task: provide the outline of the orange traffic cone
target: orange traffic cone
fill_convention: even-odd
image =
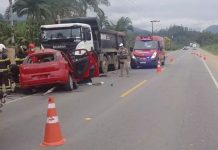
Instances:
[[[156,72],[157,70],[157,73],[160,73],[162,71],[161,67],[161,63],[159,59],[158,61],[157,68]]]
[[[53,97],[49,97],[48,103],[47,120],[45,127],[44,138],[43,142],[40,145],[44,147],[53,146],[59,146],[64,144],[65,142],[65,141],[62,136],[61,131],[57,114],[55,104],[54,99]]]
[[[206,60],[207,60],[206,56],[205,55],[203,59]]]

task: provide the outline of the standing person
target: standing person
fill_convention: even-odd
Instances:
[[[17,65],[23,64],[22,63],[24,59],[27,55],[27,46],[25,45],[25,41],[22,39],[19,44],[18,50],[16,54],[16,60],[15,58],[16,64]]]
[[[5,94],[6,94],[7,91],[6,87],[7,82],[8,84],[9,74],[9,69],[10,61],[6,54],[5,55],[6,47],[2,44],[0,44],[0,85],[2,88],[2,93]]]
[[[125,48],[122,42],[121,44],[120,42],[119,47],[118,54],[120,65],[120,70],[121,72],[120,77],[123,77],[123,71],[125,70],[128,78],[129,75],[129,71],[128,60],[129,53],[128,49]]]

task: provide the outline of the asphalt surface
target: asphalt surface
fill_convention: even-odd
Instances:
[[[213,70],[211,70],[212,76],[209,73],[202,59],[191,54],[192,51],[178,51],[169,53],[169,57],[162,73],[157,74],[155,69],[143,69],[131,70],[130,77],[119,77],[119,72],[110,72],[107,77],[102,77],[94,79],[94,83],[105,82],[101,85],[82,85],[78,90],[70,92],[56,91],[48,95],[44,96],[40,92],[30,96],[18,95],[13,95],[11,100],[3,107],[0,113],[0,150],[39,150],[43,149],[66,150],[215,150],[218,146],[218,89],[215,84],[213,77]],[[61,147],[43,148],[39,146],[43,138],[47,107],[48,96],[55,97],[62,133],[67,142]],[[168,61],[173,58],[173,62]]]

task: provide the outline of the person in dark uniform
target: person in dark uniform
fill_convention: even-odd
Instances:
[[[6,86],[8,84],[9,74],[9,69],[10,61],[5,52],[6,51],[6,47],[2,44],[0,44],[0,85],[2,88],[2,93],[6,94],[7,91]]]
[[[15,84],[16,84],[14,88],[17,87],[19,87],[19,65],[22,64],[27,55],[27,47],[24,39],[21,39],[18,47],[17,48],[16,56],[15,60],[16,64],[12,64],[10,67],[11,75],[13,82],[15,82]]]

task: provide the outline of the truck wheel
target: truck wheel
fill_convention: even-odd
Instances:
[[[71,75],[70,76],[69,74],[67,83],[64,87],[66,91],[72,91],[74,87],[73,82]]]
[[[101,61],[100,65],[100,69],[101,73],[107,73],[108,71],[108,61],[106,56],[104,56],[103,61]]]
[[[115,56],[114,65],[114,70],[118,70],[119,68],[119,60],[117,56]]]

